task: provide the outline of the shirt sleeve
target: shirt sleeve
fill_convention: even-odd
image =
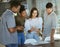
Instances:
[[[29,32],[27,31],[31,29],[30,28],[29,20],[26,20],[25,23],[25,30],[24,28],[25,32]]]
[[[41,17],[39,19],[39,27],[42,31],[42,25],[43,21]]]
[[[52,18],[52,29],[55,29],[56,28],[56,24],[57,20],[56,13]]]
[[[13,16],[13,15],[9,17],[7,17],[7,21],[6,24],[7,22],[7,27],[10,28],[12,28],[16,26],[15,24],[15,20]]]

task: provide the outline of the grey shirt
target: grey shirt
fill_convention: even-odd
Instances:
[[[17,44],[18,42],[17,36],[17,32],[11,33],[8,31],[8,28],[12,28],[16,26],[15,24],[15,20],[13,16],[14,16],[12,11],[7,9],[3,14],[2,17],[1,22],[2,24],[1,28],[2,26],[2,30],[0,30],[1,34],[0,32],[0,43],[5,44],[3,45],[12,44]]]
[[[57,18],[55,13],[53,12],[50,14],[48,15],[45,11],[44,18],[44,30],[43,35],[46,36],[50,36],[52,29],[55,29],[56,27],[56,18]]]

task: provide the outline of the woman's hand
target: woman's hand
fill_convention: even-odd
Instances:
[[[35,29],[37,28],[33,27],[29,30],[28,31],[29,33],[35,31],[37,30]]]
[[[42,37],[42,33],[40,29],[37,29],[36,31],[38,35]]]
[[[37,28],[33,27],[32,26],[31,31],[35,31],[36,29]]]

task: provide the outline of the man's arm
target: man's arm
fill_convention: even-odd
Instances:
[[[51,42],[54,42],[54,37],[55,29],[52,29],[50,39],[51,37]]]
[[[12,33],[16,31],[17,31],[17,30],[16,26],[14,29],[14,27],[12,28],[8,28],[9,32]]]
[[[21,28],[18,26],[16,28],[15,20],[12,16],[14,15],[7,17],[6,20],[7,18],[6,24],[8,31],[12,33],[18,30],[19,29]]]
[[[23,30],[25,28],[22,26],[15,26],[17,27],[9,28],[8,27],[9,32],[13,33],[14,32],[18,30]]]
[[[51,42],[55,41],[54,40],[54,35],[56,27],[57,18],[55,13],[52,17],[52,25],[51,36],[50,35],[51,39]]]
[[[51,33],[51,37],[54,37],[55,29],[52,29]]]

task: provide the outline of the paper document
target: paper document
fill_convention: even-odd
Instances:
[[[34,39],[27,39],[24,44],[28,44],[37,45],[44,44],[48,44],[50,42],[43,41],[39,41],[39,42]]]

